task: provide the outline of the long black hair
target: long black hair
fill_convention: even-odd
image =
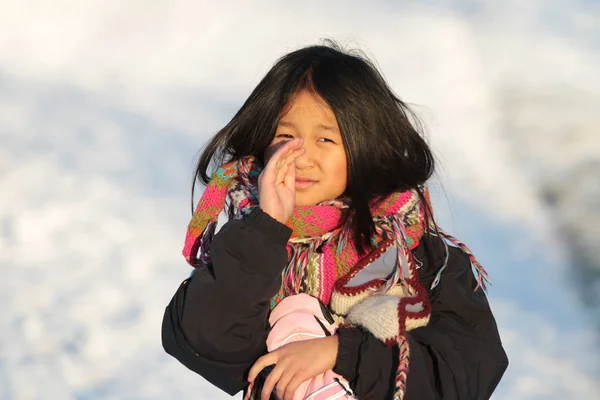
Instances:
[[[196,168],[195,177],[204,185],[210,181],[209,168],[250,155],[262,161],[265,151],[273,139],[282,112],[292,97],[303,90],[309,90],[320,96],[332,108],[341,132],[347,156],[348,174],[347,188],[344,196],[349,200],[351,207],[344,217],[344,222],[352,224],[356,248],[361,252],[369,248],[370,238],[375,228],[370,211],[369,203],[397,191],[416,189],[424,204],[428,204],[424,197],[423,185],[434,173],[434,157],[420,130],[419,119],[406,104],[395,95],[372,62],[358,52],[343,51],[335,42],[327,40],[324,45],[309,46],[292,52],[279,59],[260,82],[231,121],[210,140],[200,157]],[[433,219],[431,211],[426,205],[426,219],[428,223]],[[194,184],[192,190],[192,206],[194,190]]]

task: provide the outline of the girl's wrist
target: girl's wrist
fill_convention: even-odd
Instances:
[[[330,369],[333,369],[335,367],[338,354],[339,342],[339,338],[337,334],[332,335],[322,339],[328,341],[329,347],[330,361],[331,359],[330,365]]]

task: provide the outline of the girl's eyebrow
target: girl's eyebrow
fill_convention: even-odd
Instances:
[[[333,132],[333,133],[337,133],[337,129],[335,127],[327,125],[320,124],[316,127],[319,129],[326,130]]]
[[[335,127],[328,125],[320,124],[315,127],[318,129],[330,131],[334,133],[337,133],[338,131]],[[285,121],[281,121],[280,120],[279,125],[283,127],[294,128],[295,130],[296,126],[291,122]]]
[[[279,124],[280,126],[285,127],[295,128],[295,124],[294,124],[290,122],[284,121],[280,121]]]

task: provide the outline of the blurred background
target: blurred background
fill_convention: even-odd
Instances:
[[[195,157],[210,136],[227,123],[275,60],[287,52],[329,37],[374,59],[397,94],[419,111],[440,166],[431,186],[439,224],[469,245],[493,278],[489,296],[511,364],[493,399],[599,399],[600,387],[600,3],[592,0],[384,1],[200,1],[98,0],[0,1],[0,309],[0,399],[230,399],[164,353],[159,339],[163,309],[190,270],[180,253],[190,215],[190,188]]]

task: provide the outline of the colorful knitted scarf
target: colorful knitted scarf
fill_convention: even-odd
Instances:
[[[419,243],[426,230],[425,209],[416,190],[393,193],[372,205],[371,210],[375,227],[371,242],[373,250],[367,254],[359,255],[352,239],[351,229],[340,221],[349,205],[339,200],[327,201],[314,206],[297,207],[287,224],[293,231],[287,246],[288,263],[283,270],[281,290],[271,300],[271,310],[286,296],[301,293],[308,293],[330,306],[336,319],[346,326],[361,326],[389,345],[398,344],[401,351],[394,399],[399,400],[403,397],[408,370],[409,350],[405,335],[406,331],[427,324],[431,311],[427,292],[418,281],[418,263],[411,252]],[[240,160],[227,163],[214,173],[199,203],[188,228],[183,255],[192,266],[197,267],[210,263],[210,244],[214,235],[218,217],[229,201],[230,217],[245,218],[258,206],[258,177],[262,168],[254,157],[245,157]],[[348,286],[350,280],[391,246],[397,247],[397,259],[391,274],[385,279],[378,279],[356,287]],[[486,273],[465,246],[436,227],[438,231],[463,249],[469,256],[478,273],[478,284],[485,289]],[[439,269],[432,285],[436,286],[446,262]]]

